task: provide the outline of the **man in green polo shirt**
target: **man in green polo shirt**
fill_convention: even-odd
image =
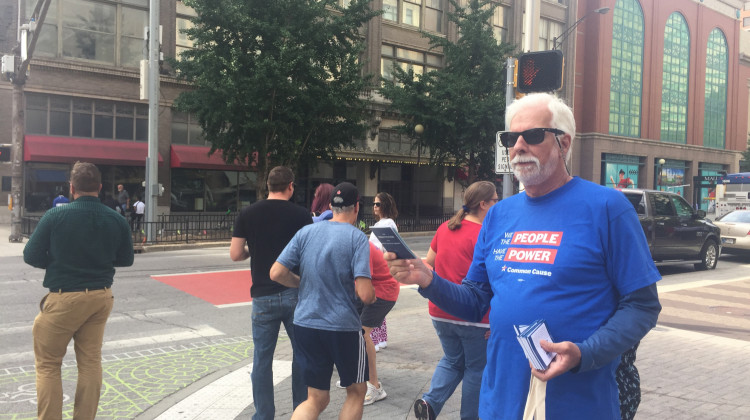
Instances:
[[[70,194],[74,201],[67,205],[50,209],[43,216],[24,249],[24,260],[27,264],[46,270],[43,286],[51,291],[40,302],[40,312],[35,319],[32,332],[34,344],[38,414],[40,420],[61,418],[63,401],[61,366],[69,342],[74,339],[78,373],[73,417],[77,419],[95,419],[102,382],[101,353],[105,325],[113,306],[111,288],[116,266],[132,266],[134,258],[131,234],[127,221],[115,211],[102,204],[98,197],[101,186],[101,174],[97,167],[90,163],[77,162],[73,167],[70,178]]]

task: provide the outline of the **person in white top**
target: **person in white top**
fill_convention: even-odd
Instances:
[[[373,205],[373,209],[377,222],[373,225],[376,227],[384,227],[389,226],[398,231],[397,224],[393,221],[398,215],[398,210],[394,199],[388,192],[381,192],[376,194]],[[386,319],[384,319],[380,327],[373,328],[370,335],[375,345],[376,352],[387,347],[387,328]],[[382,245],[372,232],[369,240],[376,246],[383,251]]]
[[[144,216],[145,208],[145,204],[136,197],[135,196],[136,202],[133,204],[134,212],[132,216],[133,218],[133,228],[135,232],[140,231],[141,227],[141,222]]]

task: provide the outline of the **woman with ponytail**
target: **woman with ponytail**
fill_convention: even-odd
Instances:
[[[414,412],[417,419],[435,419],[460,382],[463,381],[460,415],[460,419],[478,419],[479,393],[483,369],[486,363],[486,335],[489,330],[488,313],[480,323],[469,322],[447,314],[430,301],[429,312],[443,349],[444,355],[439,362],[433,375],[429,391],[414,402]],[[479,181],[470,185],[464,193],[464,204],[452,218],[439,227],[431,243],[426,260],[439,276],[458,284],[463,280],[472,262],[474,249],[483,221],[489,209],[499,200],[495,185],[487,181]]]

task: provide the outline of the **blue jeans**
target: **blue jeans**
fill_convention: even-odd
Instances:
[[[307,399],[307,388],[303,380],[302,371],[296,356],[293,321],[295,308],[298,300],[298,289],[288,289],[283,292],[271,295],[253,298],[252,305],[252,333],[254,346],[253,355],[253,366],[251,376],[254,406],[256,411],[252,420],[273,420],[275,416],[274,393],[272,365],[276,345],[280,328],[282,321],[289,337],[293,348],[292,377],[292,396],[294,408]]]
[[[487,342],[485,338],[486,328],[472,326],[468,326],[433,320],[433,325],[438,335],[443,349],[444,355],[439,362],[433,375],[429,391],[423,395],[423,399],[427,401],[437,416],[442,409],[444,404],[454,392],[459,383],[463,380],[460,416],[462,420],[477,420],[480,388],[483,370],[486,363],[486,350]]]

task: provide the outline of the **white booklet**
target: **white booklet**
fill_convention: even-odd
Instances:
[[[556,352],[548,352],[541,348],[540,341],[545,340],[549,342],[554,342],[550,335],[545,321],[541,319],[529,325],[518,325],[514,326],[518,341],[523,349],[524,353],[527,358],[537,370],[546,370],[556,355]]]
[[[373,234],[377,237],[386,251],[395,253],[398,259],[417,259],[416,255],[412,252],[395,229],[391,226],[379,227],[371,226],[370,229]]]

